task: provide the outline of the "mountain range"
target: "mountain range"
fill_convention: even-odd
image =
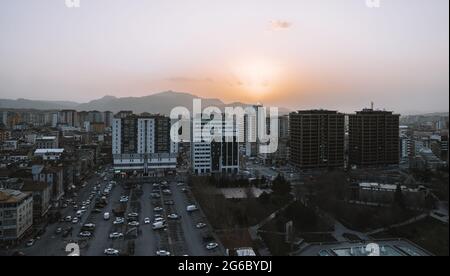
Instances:
[[[13,100],[7,99],[0,99],[0,109],[25,109],[48,110],[74,109],[80,111],[90,111],[94,110],[101,111],[111,111],[115,113],[124,110],[131,110],[137,114],[146,112],[156,114],[163,114],[168,115],[173,108],[178,106],[182,106],[192,110],[193,99],[202,99],[202,107],[215,106],[222,108],[226,106],[248,106],[248,104],[237,102],[227,104],[218,99],[210,98],[201,98],[191,94],[171,91],[140,97],[124,97],[120,98],[112,96],[106,96],[102,98],[85,103],[79,103],[67,101],[41,101],[22,99]],[[284,114],[290,113],[288,109],[280,108],[279,113]]]

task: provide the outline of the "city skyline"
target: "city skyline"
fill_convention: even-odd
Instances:
[[[38,100],[66,100],[86,102],[108,95],[119,97],[138,97],[170,90],[185,92],[208,98],[219,98],[225,102],[263,103],[296,110],[301,109],[320,108],[351,112],[367,107],[372,100],[380,107],[403,114],[410,114],[448,111],[448,1],[401,0],[382,2],[380,8],[370,8],[361,0],[351,0],[341,3],[330,1],[288,1],[274,5],[272,1],[246,1],[237,5],[224,2],[214,4],[198,0],[188,4],[180,1],[137,1],[125,4],[115,1],[82,1],[79,9],[68,9],[62,1],[43,1],[33,3],[18,0],[0,3],[0,33],[7,42],[0,46],[0,83],[1,98],[24,98]]]

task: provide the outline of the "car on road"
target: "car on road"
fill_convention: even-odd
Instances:
[[[174,213],[169,215],[168,214],[168,218],[174,220],[176,220],[180,218],[180,216]]]
[[[161,195],[158,193],[151,193],[151,198],[153,199],[157,199],[161,198]]]
[[[195,205],[189,205],[189,207],[188,205],[186,209],[187,211],[188,212],[193,212],[198,210],[198,207]]]
[[[159,256],[171,256],[171,253],[168,251],[164,250],[160,250],[156,252],[156,255]]]
[[[110,213],[109,212],[105,212],[103,217],[105,221],[108,221],[110,218]]]
[[[154,230],[158,230],[167,228],[166,227],[166,225],[164,221],[159,221],[161,222],[157,222],[153,223],[152,228]]]
[[[149,219],[148,217],[144,219],[144,224],[150,224],[151,222],[150,217]]]
[[[90,238],[92,235],[92,233],[88,231],[82,231],[84,232],[80,232],[79,235],[81,237],[86,238]]]
[[[165,220],[161,217],[155,217],[153,223],[161,222],[165,222]]]
[[[115,233],[111,233],[109,236],[110,239],[118,239],[123,237],[124,236],[123,234],[118,232],[113,232]]]
[[[60,227],[59,227],[55,230],[55,234],[57,234],[57,235],[62,233],[63,231],[64,230]]]
[[[154,210],[154,212],[161,212],[165,210],[161,207],[155,207]]]
[[[83,230],[88,231],[94,231],[96,226],[95,224],[91,223],[86,223],[88,224],[84,224],[82,228]]]
[[[139,216],[139,214],[137,213],[130,213],[126,216],[129,218],[138,218]]]
[[[206,249],[209,250],[213,250],[217,248],[218,248],[219,245],[216,243],[209,243],[206,245]]]
[[[197,225],[196,223],[196,228],[199,229],[205,228],[207,225],[204,223],[198,223]]]
[[[118,225],[123,224],[125,223],[125,219],[121,217],[117,217],[113,222],[114,225]]]
[[[31,247],[35,244],[35,240],[33,239],[29,239],[31,240],[27,241],[26,245],[27,247]]]
[[[127,203],[129,200],[130,199],[126,196],[122,196],[119,201],[121,202],[119,203]]]
[[[179,187],[181,187],[185,185],[185,183],[181,182],[180,182],[176,185]]]
[[[108,256],[118,256],[120,252],[118,252],[120,251],[112,248],[109,248],[104,250],[104,254]]]
[[[128,226],[135,227],[139,226],[140,225],[139,222],[135,221],[131,221],[133,222],[129,222],[128,225]]]
[[[66,216],[64,220],[66,222],[71,222],[72,221],[72,217],[70,216]]]
[[[72,219],[72,224],[77,224],[79,222],[79,218],[76,217]]]

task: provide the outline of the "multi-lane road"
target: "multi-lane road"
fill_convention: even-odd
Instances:
[[[104,256],[104,250],[110,248],[118,250],[122,254],[128,254],[136,256],[155,256],[158,250],[165,250],[176,256],[197,256],[224,255],[224,250],[222,245],[212,251],[205,248],[208,243],[217,242],[201,210],[193,212],[188,212],[186,207],[190,205],[197,205],[188,188],[182,184],[168,179],[160,178],[149,180],[134,180],[136,184],[130,188],[125,186],[125,182],[117,181],[107,197],[107,205],[98,212],[94,212],[96,199],[102,195],[96,195],[86,207],[86,212],[78,223],[66,222],[59,222],[48,226],[46,231],[34,245],[29,247],[24,244],[10,251],[19,251],[30,256],[67,256],[66,247],[68,243],[77,243],[80,248],[80,256]],[[101,188],[96,190],[102,192],[112,180],[112,175],[106,172],[106,179],[95,176],[88,181],[86,186],[78,192],[78,197],[74,199],[80,209],[82,203],[89,199],[93,193],[96,186]],[[165,229],[157,230],[152,230],[152,223],[146,225],[144,221],[147,217],[153,222],[157,213],[167,221]],[[112,209],[122,205],[125,210],[125,223],[121,225],[114,225],[115,216]],[[95,224],[95,230],[91,231],[93,237],[87,238],[78,237],[83,227],[87,223]],[[128,225],[127,216],[131,213],[138,213],[138,219],[139,225],[136,231],[132,231],[134,227]],[[75,218],[76,210],[70,205],[61,211],[63,217],[70,216]],[[70,227],[74,230],[65,237],[60,233],[55,233],[58,228],[66,229]],[[112,240],[109,235],[114,232],[122,233],[124,237]],[[180,218],[173,220],[167,218],[171,214],[177,214]],[[128,202],[119,203],[122,196],[128,196]],[[196,227],[198,223],[205,223],[206,227],[200,229]],[[111,214],[110,219],[106,220],[103,215],[107,212]],[[163,207],[162,211],[154,212],[155,207]],[[152,198],[153,193],[159,193],[160,198]],[[171,192],[163,192],[164,188]],[[167,185],[160,185],[166,181]],[[133,250],[129,250],[132,243]],[[137,236],[132,234],[137,232]]]

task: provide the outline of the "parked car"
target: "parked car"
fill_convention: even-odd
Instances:
[[[113,224],[116,225],[124,224],[125,223],[125,219],[120,217],[118,217],[114,220]]]
[[[104,254],[108,256],[118,256],[120,252],[118,252],[120,251],[112,248],[109,248],[104,250]]]
[[[115,233],[111,233],[109,236],[110,239],[118,239],[123,237],[124,235],[122,233],[114,232]]]
[[[171,256],[171,253],[168,251],[164,250],[160,250],[156,252],[156,255],[159,256]]]
[[[197,229],[201,229],[206,227],[207,225],[204,223],[198,223],[196,226]]]
[[[31,247],[35,244],[35,240],[33,239],[31,239],[27,241],[26,245],[27,247]]]
[[[175,214],[172,214],[168,215],[168,218],[174,220],[176,220],[180,218],[179,215]]]
[[[86,238],[90,238],[92,235],[92,233],[88,231],[82,231],[84,232],[80,232],[79,235],[81,237]]]
[[[210,243],[206,245],[206,249],[209,250],[213,250],[217,248],[218,248],[219,245],[216,243]]]

